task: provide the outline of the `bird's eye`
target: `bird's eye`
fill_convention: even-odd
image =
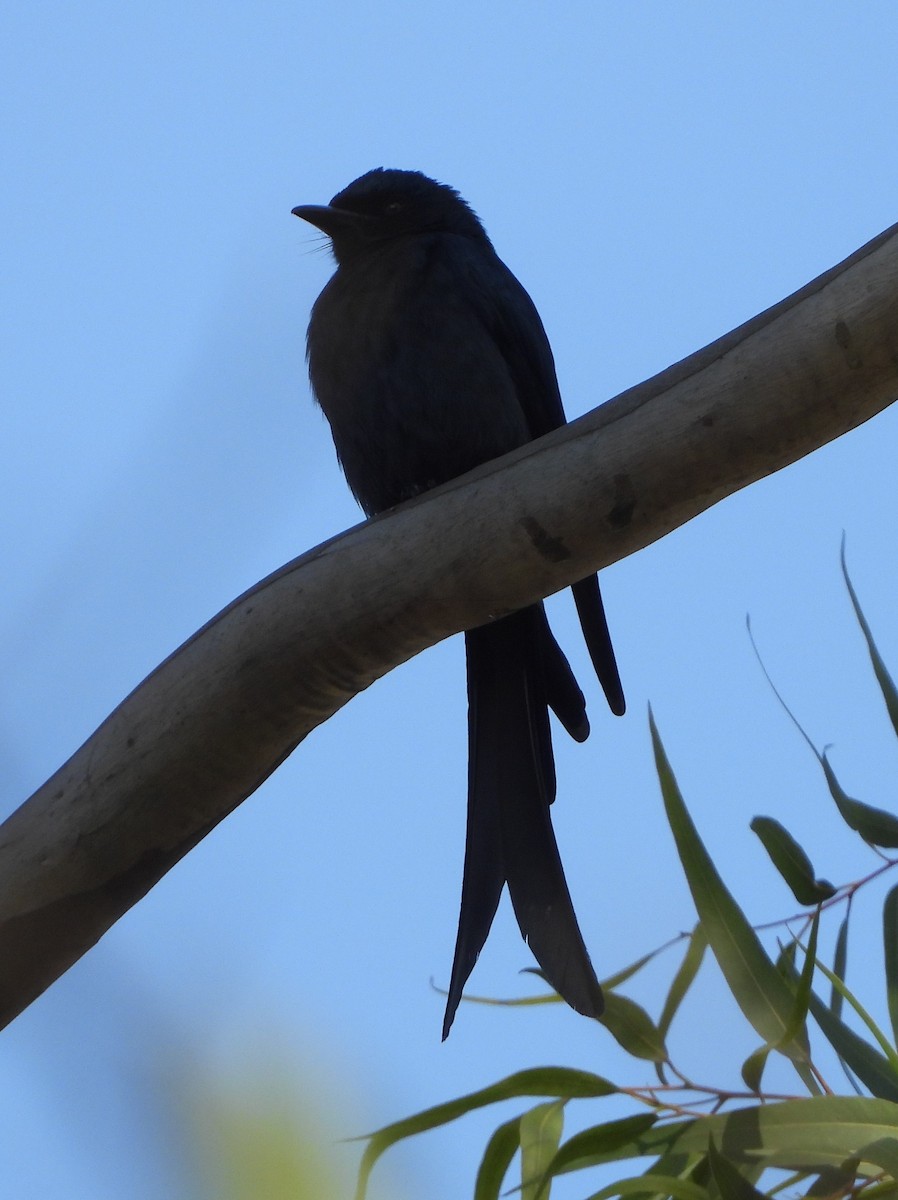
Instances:
[[[388,215],[395,215],[399,213],[403,210],[403,204],[399,201],[393,201],[386,204],[383,212]]]

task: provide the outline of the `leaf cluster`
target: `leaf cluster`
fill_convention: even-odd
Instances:
[[[852,898],[859,889],[898,864],[882,852],[898,848],[898,817],[847,795],[825,754],[811,745],[837,809],[848,828],[864,840],[881,861],[865,878],[837,887],[817,877],[807,853],[781,823],[767,815],[754,818],[751,827],[803,911],[779,923],[789,934],[773,958],[718,872],[689,813],[651,713],[649,724],[664,808],[699,919],[693,931],[644,956],[605,982],[607,1009],[601,1023],[634,1059],[653,1063],[658,1082],[627,1087],[586,1071],[557,1067],[523,1070],[490,1086],[392,1124],[367,1137],[356,1200],[363,1200],[368,1177],[380,1155],[401,1140],[443,1125],[477,1109],[510,1100],[540,1099],[495,1129],[482,1155],[473,1200],[497,1200],[518,1154],[522,1200],[549,1200],[556,1177],[618,1165],[624,1172],[612,1183],[584,1193],[588,1200],[622,1197],[656,1200],[750,1200],[784,1194],[823,1200],[898,1200],[898,884],[887,893],[883,908],[884,969],[890,1032],[881,1030],[845,982]],[[695,981],[708,949],[759,1044],[743,1063],[739,1088],[697,1085],[672,1063],[666,1044],[670,1027]],[[684,946],[657,1020],[619,990],[623,983],[675,942]],[[877,648],[846,569],[843,542],[842,565],[846,585],[893,728],[898,737],[898,693]],[[573,1102],[594,1104],[610,1096],[629,1098],[635,1108],[628,1116],[600,1121],[564,1139],[564,1110]],[[850,1094],[835,1094],[812,1054],[810,1023],[842,1063]],[[765,1068],[773,1055],[791,1064],[800,1085],[794,1096],[764,1091]],[[816,954],[821,916],[843,910],[830,966]],[[830,986],[826,999],[821,992],[820,979]]]

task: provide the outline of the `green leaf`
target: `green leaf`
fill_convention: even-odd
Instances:
[[[753,1051],[744,1062],[741,1069],[741,1074],[746,1087],[756,1093],[760,1093],[763,1074],[772,1047],[766,1044]]]
[[[672,1177],[689,1181],[701,1186],[706,1182],[704,1176],[709,1174],[707,1167],[707,1157],[693,1154],[679,1153],[674,1150],[661,1155],[643,1174],[649,1177]],[[660,1194],[654,1191],[645,1193],[645,1200],[666,1200],[667,1193]]]
[[[805,1194],[807,1200],[835,1200],[839,1197],[849,1194],[850,1188],[857,1176],[858,1159],[851,1159],[838,1167],[827,1168],[819,1174],[815,1182]]]
[[[757,935],[723,882],[704,846],[686,808],[650,711],[650,725],[657,769],[668,819],[695,904],[709,943],[731,990],[744,1015],[766,1043],[778,1046],[792,1059],[803,1078],[807,1077],[808,1044],[805,1030],[788,1046],[781,1043],[789,1028],[794,1008],[793,992],[766,953]]]
[[[525,1096],[552,1096],[565,1099],[604,1097],[615,1093],[618,1089],[605,1078],[586,1072],[562,1067],[533,1068],[516,1073],[492,1085],[454,1100],[433,1107],[394,1123],[366,1136],[368,1143],[361,1160],[355,1200],[363,1200],[372,1169],[384,1152],[399,1141],[451,1122],[472,1111],[504,1100]]]
[[[761,1193],[743,1176],[735,1165],[717,1150],[713,1137],[709,1140],[709,1160],[714,1181],[721,1196],[728,1200],[765,1200]]]
[[[847,974],[847,943],[850,913],[850,900],[846,914],[840,926],[836,941],[833,965],[833,974],[844,982]],[[830,1008],[834,1016],[839,1017],[841,1013],[843,998],[842,992],[833,984],[830,999]]]
[[[474,1200],[498,1200],[504,1180],[510,1167],[512,1160],[520,1145],[520,1117],[516,1117],[499,1126],[491,1135],[479,1167],[474,1190]]]
[[[810,905],[818,904],[834,895],[836,890],[828,881],[816,879],[811,861],[803,849],[786,829],[775,819],[763,816],[756,816],[749,826],[760,839],[772,862],[792,891],[799,904]]]
[[[893,1180],[898,1179],[898,1139],[894,1136],[887,1136],[878,1139],[860,1148],[858,1155],[861,1160],[874,1163],[886,1171],[892,1176]]]
[[[602,989],[609,991],[617,988],[633,976],[666,948],[662,946],[642,956],[633,963],[610,976],[601,980]]]
[[[612,991],[632,977],[666,949],[668,945],[663,945],[643,955],[634,962],[600,981],[603,991]],[[506,1004],[558,1002],[563,1003],[560,996],[554,992],[549,996],[543,996],[528,998],[523,1001],[492,1001],[479,997],[474,998],[481,1003],[495,1003]],[[538,977],[551,987],[545,972],[538,966],[523,968],[521,974],[532,974]],[[465,999],[470,998],[466,995]]]
[[[609,1160],[609,1156],[626,1147],[633,1147],[630,1157],[640,1157],[644,1152],[641,1141],[642,1135],[655,1124],[658,1115],[651,1113],[639,1114],[592,1127],[575,1134],[560,1147],[545,1171],[545,1179],[595,1166]]]
[[[825,751],[819,756],[830,792],[846,824],[869,843],[876,846],[888,848],[898,848],[898,818],[886,811],[849,797],[842,788],[837,779]]]
[[[658,1026],[658,1034],[665,1040],[675,1015],[696,977],[702,963],[708,942],[703,927],[699,922],[690,936],[684,957],[675,975],[664,1004]]]
[[[898,1077],[890,1066],[887,1059],[839,1018],[833,1016],[830,1009],[816,995],[812,995],[810,1009],[824,1034],[847,1066],[868,1090],[878,1097],[898,1103]]]
[[[574,1169],[579,1170],[591,1165],[629,1160],[635,1157],[648,1158],[657,1156],[666,1161],[672,1156],[679,1157],[680,1153],[675,1144],[683,1131],[692,1125],[692,1118],[666,1121],[646,1128],[640,1133],[630,1132],[631,1141],[624,1140],[616,1147],[610,1142],[601,1153],[594,1148],[594,1156],[592,1164],[584,1163],[576,1168],[569,1166],[554,1170],[554,1174],[562,1174]],[[671,1174],[668,1169],[660,1174]]]
[[[883,1032],[854,994],[843,981],[834,975],[823,963],[818,960],[817,965],[824,975],[843,996],[854,1010],[879,1044],[885,1056],[890,1062],[893,1073],[898,1077],[898,1053],[888,1040]]]
[[[862,611],[854,588],[848,574],[845,551],[845,538],[843,533],[841,549],[841,562],[843,574],[857,619],[866,642],[874,672],[885,702],[889,717],[896,734],[898,736],[898,691],[877,649],[869,626]]]
[[[537,1200],[540,1195],[545,1193],[546,1169],[556,1154],[563,1130],[565,1100],[536,1106],[521,1116],[520,1125],[522,1200]]]
[[[889,891],[884,902],[883,919],[883,934],[886,984],[888,1008],[895,1044],[898,1045],[898,885]]]
[[[831,1008],[812,992],[809,998],[809,1009],[826,1037],[847,1066],[874,1095],[886,1100],[898,1102],[898,1077],[886,1057],[837,1017],[833,1015]]]
[[[620,1197],[634,1195],[644,1196],[647,1192],[682,1200],[708,1200],[707,1190],[687,1180],[674,1177],[647,1174],[620,1180],[592,1194],[587,1200],[608,1200],[612,1197]]]
[[[774,684],[760,656],[750,628],[751,623],[747,621],[750,638],[761,668],[769,685],[780,704],[822,766],[830,792],[843,818],[848,825],[873,845],[893,848],[898,846],[898,820],[892,814],[849,797],[840,786],[825,754],[818,752],[812,741],[786,703]],[[856,605],[856,609],[862,621],[862,629],[866,626]],[[849,591],[854,594],[846,575]],[[890,716],[894,712],[890,706]]]
[[[795,1005],[788,1029],[783,1040],[788,1042],[804,1029],[808,1010],[815,967],[820,915],[819,907],[814,914],[811,925],[808,943],[802,968],[795,994]]]
[[[609,1031],[622,1048],[635,1057],[655,1062],[667,1061],[667,1052],[663,1038],[645,1010],[631,999],[614,992],[605,992],[605,1010],[599,1020]]]
[[[878,1183],[866,1188],[862,1194],[865,1200],[898,1200],[898,1184],[892,1183]]]
[[[748,1106],[731,1112],[696,1119],[682,1131],[676,1145],[677,1150],[703,1152],[711,1135],[730,1160],[751,1165],[780,1166],[798,1170],[819,1171],[829,1166],[839,1167],[862,1148],[880,1139],[898,1136],[898,1105],[886,1100],[860,1097],[815,1096],[804,1099]]]
[[[805,1026],[814,971],[820,912],[819,907],[813,917],[808,947],[800,976],[794,966],[796,941],[792,941],[781,951],[777,964],[778,973],[796,982],[793,1011],[787,1028],[781,1040],[782,1046],[787,1046]],[[782,1047],[767,1044],[754,1051],[742,1065],[742,1077],[747,1087],[756,1092],[760,1092],[763,1074],[770,1051]],[[812,1075],[805,1081],[813,1094],[819,1094],[821,1089]]]

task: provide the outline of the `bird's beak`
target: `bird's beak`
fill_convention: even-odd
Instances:
[[[292,214],[310,223],[332,238],[337,237],[342,233],[358,231],[366,222],[366,218],[360,214],[327,206],[313,205],[301,205],[292,209]]]

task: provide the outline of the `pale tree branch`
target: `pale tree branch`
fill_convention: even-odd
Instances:
[[[127,698],[63,767],[0,827],[0,1024],[9,1022],[82,954],[175,863],[264,780],[310,731],[385,672],[443,638],[544,596],[649,544],[738,489],[793,462],[877,414],[898,395],[898,229],[897,225],[796,294],[689,358],[544,439],[323,544],[279,570],[229,606],[164,662]]]

